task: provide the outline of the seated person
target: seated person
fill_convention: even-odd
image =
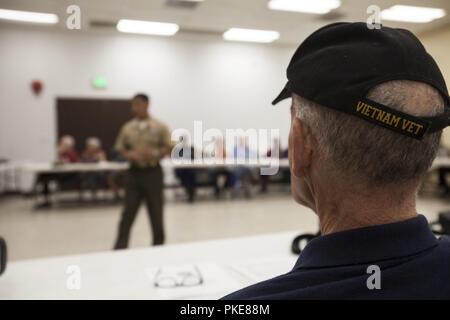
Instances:
[[[281,159],[282,152],[280,142],[278,138],[274,138],[272,142],[272,144],[271,148],[267,151],[266,156],[266,157],[270,158],[274,157],[275,158]],[[270,175],[265,175],[261,174],[260,177],[260,192],[263,193],[267,193],[267,186],[269,181]]]
[[[306,245],[292,270],[275,278],[248,287],[224,297],[233,299],[450,299],[450,238],[446,236],[436,237],[432,232],[425,217],[416,212],[416,195],[421,181],[435,158],[443,128],[449,125],[447,110],[450,106],[450,100],[443,77],[433,59],[413,34],[405,30],[383,26],[379,29],[369,29],[365,23],[334,23],[320,29],[307,38],[297,50],[288,67],[288,83],[273,103],[292,97],[289,148],[292,194],[297,202],[312,209],[319,219],[321,236],[316,237]]]
[[[175,174],[180,181],[187,194],[189,203],[193,203],[196,195],[197,179],[197,169],[193,168],[175,168]],[[193,162],[195,158],[195,150],[193,146],[189,144],[188,137],[184,136],[180,138],[180,148],[177,155],[178,159],[189,160],[186,162]]]
[[[450,187],[447,181],[447,178],[450,173],[450,167],[439,167],[438,171],[439,177],[439,185],[441,189],[442,193],[442,196],[446,196],[450,195]],[[450,155],[450,150],[448,150],[445,146],[441,145],[441,151],[440,149],[441,156],[449,157]]]
[[[122,201],[121,189],[123,189],[125,181],[125,171],[118,171],[114,170],[106,174],[107,182],[108,186],[112,191],[114,195],[114,201]],[[109,157],[110,161],[117,162],[124,162],[128,161],[120,154],[122,153],[115,151],[117,150],[111,149]]]
[[[238,143],[235,147],[233,151],[233,158],[237,164],[232,171],[234,183],[234,191],[236,195],[242,192],[246,198],[250,198],[251,196],[252,173],[250,168],[246,164],[252,160],[256,160],[256,154],[251,150],[249,146],[248,137],[241,137],[238,139]],[[242,163],[241,165],[238,163]]]
[[[282,177],[282,183],[286,185],[290,185],[291,180],[291,176],[289,167],[284,167],[279,169]],[[288,148],[284,148],[286,149],[281,150],[280,157],[280,159],[288,159]]]
[[[73,173],[57,174],[49,174],[41,174],[37,179],[36,185],[42,187],[42,193],[44,197],[43,203],[37,205],[37,208],[43,208],[51,206],[50,193],[50,189],[49,184],[53,181],[62,183],[70,181],[74,181],[78,184],[78,175]],[[75,148],[75,139],[70,135],[65,135],[60,138],[59,143],[57,149],[57,155],[56,164],[75,163],[79,161],[79,157],[77,152]]]
[[[75,148],[75,139],[70,135],[66,135],[61,137],[58,147],[58,153],[57,164],[71,163],[75,163],[79,161],[79,156],[77,151]]]
[[[234,181],[232,172],[224,165],[224,166],[219,165],[212,169],[211,170],[211,178],[214,183],[214,194],[216,199],[220,199],[221,196],[225,190],[230,188],[234,185]],[[216,136],[214,142],[213,150],[205,150],[204,158],[208,158],[215,162],[219,164],[224,164],[227,158],[227,154],[225,142],[221,136]]]
[[[101,141],[96,137],[89,137],[86,141],[85,145],[85,149],[82,154],[81,158],[81,162],[86,163],[96,163],[107,160],[105,151],[101,147]],[[91,191],[93,199],[96,199],[96,192],[99,185],[105,181],[105,174],[102,172],[97,172],[93,171],[91,172],[87,172],[82,174],[82,185],[83,189],[87,189]]]

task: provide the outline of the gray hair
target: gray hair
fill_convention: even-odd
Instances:
[[[420,140],[414,139],[370,123],[359,118],[318,105],[297,95],[293,95],[293,111],[298,118],[309,127],[316,140],[319,155],[324,161],[324,165],[328,167],[334,175],[347,179],[351,178],[370,186],[381,186],[390,184],[419,181],[430,167],[436,155],[442,131],[426,135]],[[404,80],[397,80],[383,83],[375,87],[368,93],[367,97],[392,108],[416,116],[433,116],[444,112],[444,100],[437,90],[427,84]]]
[[[96,148],[100,148],[101,146],[101,140],[99,138],[95,137],[90,137],[86,139],[86,146],[91,146]]]

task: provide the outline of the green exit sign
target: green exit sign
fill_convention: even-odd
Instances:
[[[98,76],[93,79],[92,84],[95,89],[106,89],[107,87],[107,81],[106,77],[102,76]]]

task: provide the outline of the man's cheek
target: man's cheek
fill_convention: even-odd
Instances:
[[[311,193],[311,191],[308,186],[303,179],[298,178],[293,175],[291,175],[291,192],[295,201],[298,203],[315,211],[315,203],[314,198]]]
[[[299,180],[295,175],[291,174],[291,192],[294,199],[297,203],[304,205],[306,205],[304,201],[305,200],[303,194],[300,181]]]
[[[292,167],[292,152],[293,149],[292,144],[292,128],[289,133],[288,140],[288,159],[290,170]],[[292,173],[292,170],[291,171]]]

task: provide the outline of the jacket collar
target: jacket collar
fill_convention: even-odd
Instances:
[[[418,216],[404,221],[394,223],[348,230],[318,237],[310,241],[302,252],[294,268],[294,269],[307,268],[314,268],[349,265],[362,264],[395,258],[405,257],[413,255],[437,245],[437,240],[429,228],[426,218],[422,214]]]

